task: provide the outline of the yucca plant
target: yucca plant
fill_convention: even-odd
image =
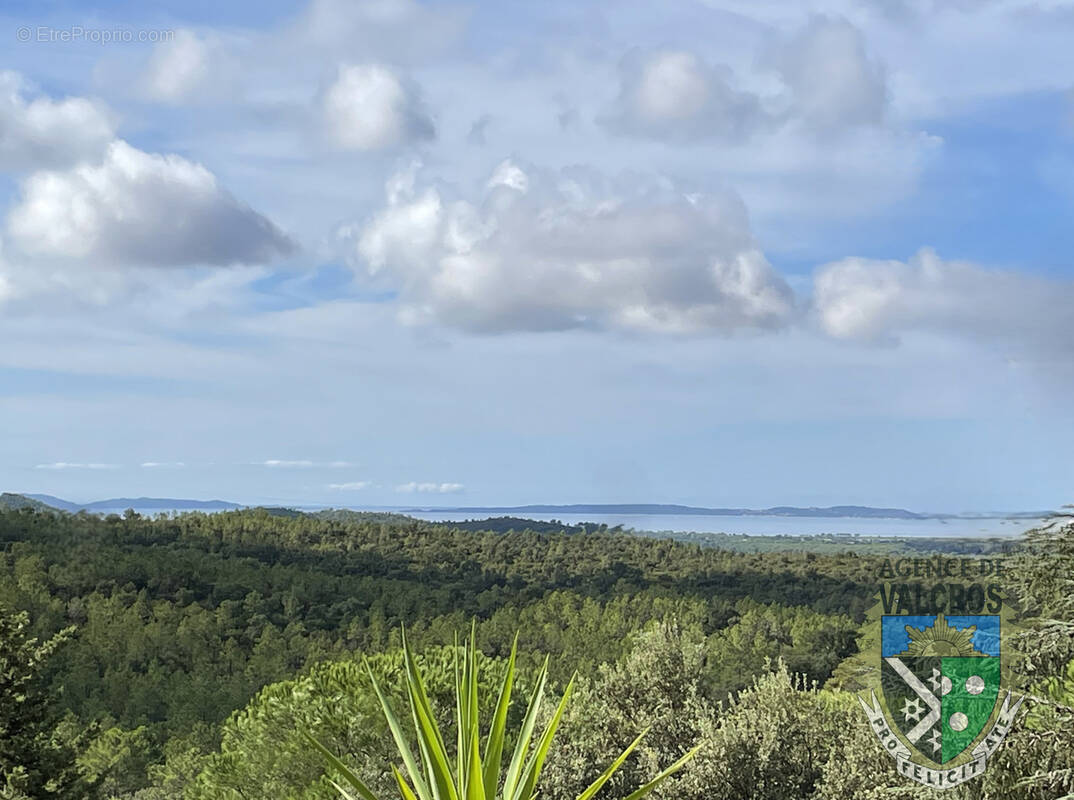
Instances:
[[[395,712],[367,664],[367,669],[404,767],[391,766],[402,800],[534,800],[541,771],[572,691],[573,677],[543,731],[535,740],[535,731],[548,682],[548,658],[539,672],[505,773],[503,769],[508,717],[515,675],[517,636],[510,655],[491,722],[482,746],[479,722],[479,696],[475,628],[463,647],[456,646],[455,683],[455,756],[450,755],[428,699],[422,676],[403,631],[403,643],[406,693],[410,708],[412,732],[419,751],[415,753]],[[306,732],[307,738],[350,787],[331,781],[344,800],[380,800],[360,778],[318,740]],[[643,731],[577,799],[590,800],[618,770],[647,733]],[[625,800],[640,800],[681,768],[695,755],[696,747],[628,796]]]

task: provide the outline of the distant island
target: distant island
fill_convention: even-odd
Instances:
[[[485,506],[479,507],[415,507],[399,509],[402,513],[413,512],[435,512],[518,515],[535,514],[667,515],[698,516],[760,516],[928,520],[933,519],[986,519],[990,518],[1041,519],[1053,516],[1054,511],[941,513],[922,513],[896,508],[881,508],[853,505],[814,507],[777,506],[764,509],[699,507],[671,504],[570,504],[564,505]]]

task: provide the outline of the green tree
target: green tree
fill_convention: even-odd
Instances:
[[[699,628],[669,619],[652,626],[637,636],[631,650],[621,662],[603,665],[594,677],[580,677],[573,701],[565,716],[561,740],[550,756],[543,793],[553,800],[573,798],[599,775],[601,766],[620,753],[643,728],[649,731],[632,756],[610,780],[604,797],[624,797],[684,752],[701,743],[698,756],[656,790],[655,796],[688,800],[705,797],[704,761],[706,743],[716,724],[718,706],[705,696],[705,636]]]
[[[185,796],[191,800],[223,800],[252,797],[330,800],[339,796],[324,776],[324,764],[301,733],[306,730],[335,753],[347,759],[348,766],[366,777],[376,790],[387,793],[396,788],[388,769],[395,751],[368,673],[360,659],[315,664],[306,675],[265,687],[245,708],[232,715],[222,727],[219,750],[203,758],[195,778],[187,786]],[[426,677],[426,689],[437,709],[441,710],[440,724],[448,723],[447,711],[453,708],[455,648],[438,646],[428,648],[415,656]],[[386,691],[403,701],[398,688],[405,669],[402,650],[398,649],[369,656],[367,664]],[[491,688],[507,669],[505,660],[479,656],[485,712],[491,712]],[[523,687],[532,682],[532,676],[524,673],[517,678]],[[176,761],[189,758],[189,752],[175,754]]]
[[[127,730],[114,725],[92,739],[77,760],[79,770],[86,779],[98,787],[104,797],[112,797],[132,792],[145,784],[146,770],[152,750],[152,745],[147,728],[143,726],[133,730]]]
[[[427,692],[425,678],[404,637],[405,691],[411,714],[409,723],[401,723],[386,695],[370,671],[370,679],[403,766],[391,765],[397,788],[389,794],[408,800],[534,800],[546,785],[542,769],[572,693],[574,680],[568,684],[554,712],[539,726],[548,679],[548,661],[539,670],[520,725],[516,729],[509,725],[516,670],[516,637],[501,682],[492,692],[482,690],[476,644],[476,625],[472,624],[470,638],[462,648],[454,647],[454,716],[450,724],[455,736],[445,734]],[[366,782],[320,741],[307,733],[310,742],[325,758],[342,783],[332,782],[342,797],[352,800],[351,789],[363,800],[376,800],[377,796]],[[644,730],[587,786],[574,796],[579,800],[590,800],[610,781],[649,731]],[[692,749],[643,785],[633,788],[625,800],[642,800],[691,760],[697,750]],[[485,734],[481,731],[481,699],[497,698]]]
[[[820,614],[808,608],[759,603],[747,597],[737,604],[738,615],[729,626],[717,632],[707,645],[710,664],[710,689],[717,699],[724,699],[727,694],[748,686],[754,676],[764,672],[766,662],[783,661],[792,674],[800,674],[810,681],[822,682],[828,679],[839,664],[854,650],[858,626],[848,616]]]
[[[42,672],[48,660],[71,633],[68,629],[43,642],[31,636],[29,616],[25,612],[11,613],[0,607],[0,785],[13,796],[18,792],[30,798],[85,798],[87,789],[80,781],[75,764],[75,752],[57,734],[58,715],[50,700]]]

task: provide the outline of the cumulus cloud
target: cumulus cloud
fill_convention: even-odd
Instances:
[[[174,37],[156,45],[149,60],[143,80],[144,91],[152,98],[167,103],[178,103],[187,99],[204,86],[210,75],[211,48],[207,41],[188,30],[176,30]]]
[[[217,265],[266,262],[293,250],[293,244],[271,221],[244,205],[218,184],[214,175],[203,166],[174,155],[148,154],[118,139],[110,145],[101,164],[81,164],[66,171],[42,171],[31,174],[22,182],[20,200],[7,217],[7,229],[13,241],[27,254],[138,265],[175,266],[196,264]]]
[[[792,116],[808,126],[825,130],[882,123],[884,117],[888,95],[884,69],[869,57],[862,32],[845,19],[816,16],[802,29],[769,56],[789,91]]]
[[[953,334],[968,338],[998,341],[1010,349],[1054,350],[1069,349],[1074,330],[1074,282],[1051,279],[1013,271],[989,269],[965,261],[944,261],[931,249],[923,249],[907,261],[848,258],[820,267],[814,279],[813,308],[821,328],[835,338],[893,342],[901,334],[922,330]]]
[[[804,27],[769,49],[758,62],[778,75],[782,89],[766,93],[735,88],[735,76],[728,67],[712,65],[694,52],[682,50],[629,51],[619,64],[620,91],[611,109],[597,120],[606,128],[619,134],[676,142],[715,140],[738,144],[757,134],[775,132],[787,126],[826,131],[882,123],[889,97],[883,68],[869,57],[863,33],[846,19],[816,16]],[[760,76],[750,75],[754,85]]]
[[[714,68],[692,52],[669,50],[644,53],[636,49],[629,52],[620,63],[620,91],[613,108],[599,120],[607,129],[627,135],[684,140],[711,138],[735,141],[747,138],[766,121],[758,96],[732,88],[730,70]]]
[[[396,486],[396,491],[402,493],[438,493],[442,494],[451,493],[459,493],[465,490],[465,486],[460,483],[445,482],[441,483],[429,482],[410,482]]]
[[[433,139],[435,135],[435,126],[424,106],[418,86],[381,63],[340,66],[336,79],[322,97],[322,110],[326,133],[330,141],[340,149],[377,150]]]
[[[84,98],[72,97],[56,100],[42,96],[26,99],[30,89],[17,72],[0,71],[0,169],[26,171],[35,169],[65,167],[83,160],[99,158],[114,136],[115,125],[111,114],[102,104]]]
[[[706,195],[684,194],[668,183],[637,177],[610,178],[583,167],[551,172],[523,166],[510,160],[501,163],[474,199],[453,197],[437,186],[418,187],[416,167],[389,180],[387,206],[365,224],[340,230],[357,270],[398,290],[407,321],[437,322],[473,331],[554,330],[584,327],[688,332],[780,327],[793,314],[794,298],[785,281],[771,268],[753,238],[742,201],[729,191]]]

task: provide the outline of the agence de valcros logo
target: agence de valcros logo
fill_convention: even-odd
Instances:
[[[879,601],[872,617],[879,630],[879,647],[875,657],[871,692],[859,699],[870,724],[900,775],[934,788],[952,788],[981,775],[1011,727],[1022,698],[1015,699],[1006,686],[1008,648],[1003,645],[1012,632],[1012,610],[1003,588],[1003,560],[946,557],[887,559],[878,571]]]

